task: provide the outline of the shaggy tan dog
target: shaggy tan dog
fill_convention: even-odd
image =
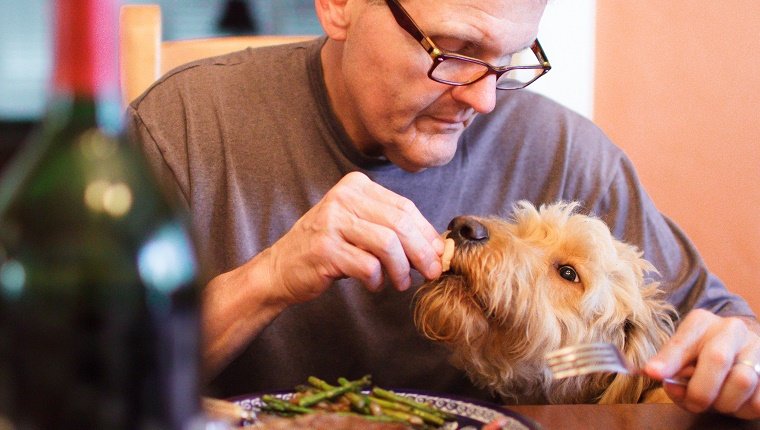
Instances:
[[[629,403],[647,400],[660,383],[644,377],[615,374],[594,374],[554,381],[544,359],[547,353],[568,345],[593,342],[609,342],[617,345],[635,365],[643,365],[674,331],[674,308],[661,299],[658,284],[647,280],[645,274],[656,271],[636,248],[613,238],[607,226],[600,219],[576,213],[577,203],[561,203],[537,208],[526,202],[519,202],[510,221],[494,218],[458,217],[450,222],[448,236],[457,243],[449,271],[422,286],[416,296],[415,321],[420,331],[433,340],[444,342],[453,350],[453,363],[464,369],[475,383],[508,399],[546,403]]]

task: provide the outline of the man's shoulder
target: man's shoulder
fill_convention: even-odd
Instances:
[[[258,85],[258,81],[277,84],[271,81],[283,76],[292,76],[298,71],[306,71],[303,65],[306,60],[309,47],[317,40],[305,42],[249,48],[217,56],[204,58],[186,63],[168,71],[148,88],[141,96],[131,103],[133,108],[138,109],[145,103],[155,102],[162,104],[179,97],[191,97],[196,98],[213,97],[225,92]]]
[[[557,169],[563,170],[568,166],[576,174],[592,176],[599,171],[610,172],[618,167],[621,159],[625,157],[622,151],[607,137],[605,133],[588,118],[543,95],[524,90],[499,93],[495,109],[488,114],[478,116],[463,136],[470,158],[488,160],[500,158],[510,165],[525,164],[538,171],[540,166],[548,172]]]
[[[542,123],[547,124],[571,124],[579,126],[589,126],[594,125],[588,118],[558,102],[542,94],[527,89],[512,91],[497,91],[497,98],[494,110],[490,116],[492,120],[498,121],[498,119],[520,120],[521,123],[528,124]]]
[[[502,91],[498,92],[495,108],[491,113],[477,116],[471,127],[472,134],[471,138],[502,136],[508,140],[517,139],[523,142],[535,141],[542,146],[554,142],[570,143],[583,141],[588,143],[593,141],[608,147],[610,142],[604,133],[592,120],[548,97],[526,89],[515,91]]]
[[[303,61],[309,47],[319,40],[310,41],[255,47],[250,47],[240,50],[220,55],[195,60],[177,67],[167,72],[162,79],[167,79],[173,76],[182,74],[189,70],[195,70],[200,72],[212,70],[216,68],[233,71],[239,66],[252,67],[263,67],[270,70],[289,64],[288,60]]]

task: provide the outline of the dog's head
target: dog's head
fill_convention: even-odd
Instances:
[[[636,248],[614,239],[606,225],[600,219],[576,213],[577,203],[561,203],[537,208],[526,202],[519,202],[510,221],[495,218],[457,217],[450,223],[448,236],[457,243],[450,270],[438,279],[426,283],[416,292],[415,323],[427,337],[447,344],[452,348],[454,362],[465,370],[475,382],[505,396],[530,396],[554,403],[601,402],[636,402],[656,383],[646,378],[622,375],[596,374],[553,381],[544,358],[547,353],[568,345],[593,342],[609,342],[617,345],[634,364],[643,365],[673,332],[674,309],[659,298],[658,284],[645,280],[645,274],[656,271]]]

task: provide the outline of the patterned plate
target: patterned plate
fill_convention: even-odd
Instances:
[[[447,396],[443,397],[439,395],[419,391],[403,390],[393,390],[394,392],[408,397],[414,400],[428,403],[446,412],[454,414],[457,418],[455,422],[450,422],[440,428],[444,430],[476,430],[499,417],[507,417],[507,423],[502,430],[540,430],[540,426],[530,419],[505,408],[482,401]],[[237,397],[230,399],[250,411],[258,412],[264,404],[261,398],[264,393]],[[293,395],[294,391],[279,391],[281,392],[267,393],[286,400]]]

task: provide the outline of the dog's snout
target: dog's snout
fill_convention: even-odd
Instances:
[[[458,216],[451,220],[448,226],[449,233],[448,236],[458,244],[465,242],[484,242],[488,240],[489,234],[487,227],[474,218],[467,216]]]

